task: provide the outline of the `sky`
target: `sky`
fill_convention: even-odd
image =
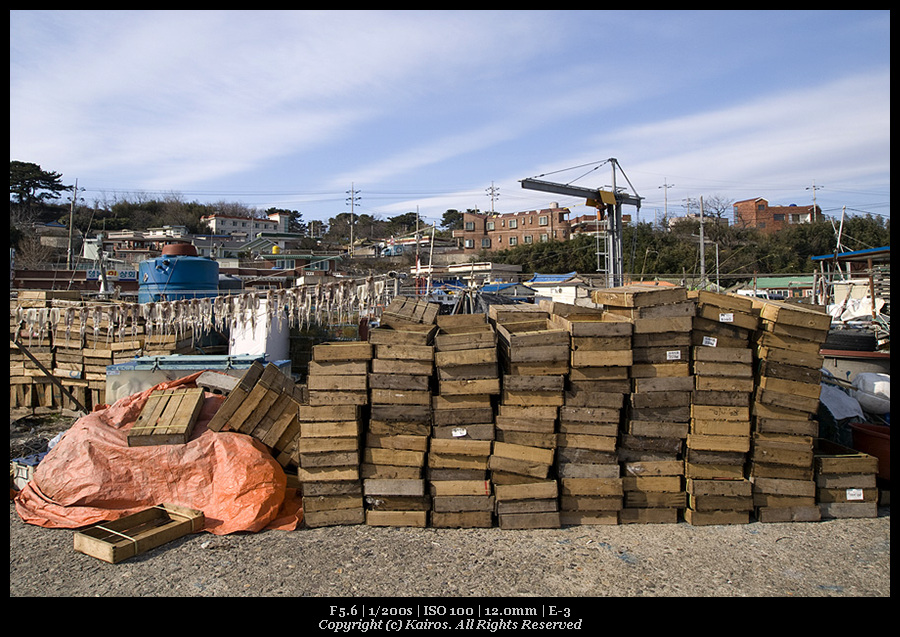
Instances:
[[[643,199],[640,211],[625,209],[642,222],[686,214],[688,200],[766,198],[771,205],[818,204],[828,216],[867,213],[890,218],[890,11],[174,11],[104,11],[10,10],[10,158],[56,172],[90,205],[124,199],[176,197],[201,203],[232,202],[261,210],[273,207],[300,211],[305,220],[324,220],[349,211],[385,219],[416,210],[425,223],[439,225],[446,209],[515,212],[564,205],[578,215],[592,212],[583,199],[522,188],[522,180],[532,178],[590,188],[610,188],[616,162],[616,185]]]

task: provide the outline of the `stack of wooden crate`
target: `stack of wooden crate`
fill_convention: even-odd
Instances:
[[[145,334],[143,356],[167,356],[177,354],[190,354],[195,352],[195,336],[193,328],[176,333],[174,332],[151,333]]]
[[[144,326],[137,317],[123,311],[110,311],[116,305],[81,302],[79,292],[47,291],[29,294],[16,301],[16,310],[11,312],[11,336],[22,344],[39,362],[40,366],[18,349],[12,353],[11,385],[31,385],[27,388],[21,387],[11,394],[15,404],[24,401],[36,406],[59,408],[90,408],[105,402],[106,373],[109,365],[129,360],[142,353]],[[21,328],[17,322],[24,318],[24,332],[16,334]],[[22,360],[23,375],[18,374],[18,360]]]
[[[369,338],[373,351],[369,377],[370,395],[370,415],[363,456],[362,471],[367,524],[375,526],[427,526],[430,503],[423,476],[432,422],[432,387],[436,309],[435,304],[399,298],[395,300],[382,316],[382,325],[370,331]]]
[[[60,308],[61,318],[57,323],[53,335],[54,351],[55,355],[54,360],[53,374],[60,382],[85,408],[89,408],[91,394],[88,381],[85,374],[84,353],[86,342],[86,337],[81,328],[81,312],[82,304],[78,302],[61,302],[53,303]],[[63,397],[63,406],[71,408],[68,397]]]
[[[266,365],[256,361],[246,371],[237,385],[233,388],[208,424],[208,428],[213,431],[229,431],[250,435],[269,448],[273,456],[283,468],[298,466],[297,449],[297,440],[300,434],[298,419],[298,408],[305,400],[303,388],[297,385],[276,366],[270,363]]]
[[[51,379],[40,367],[51,373],[55,364],[50,307],[50,303],[36,294],[34,298],[20,299],[20,303],[24,304],[24,311],[29,313],[28,322],[22,325],[17,323],[11,311],[10,367],[11,406],[30,408],[52,408],[59,405],[55,400],[56,389]],[[23,348],[27,350],[31,357],[27,356]],[[20,343],[21,347],[12,342]]]
[[[301,488],[305,524],[310,527],[362,524],[365,520],[360,463],[363,425],[363,407],[354,404],[342,405],[318,405],[300,404],[298,410],[299,436],[296,443],[297,473]]]
[[[333,342],[314,345],[308,367],[307,383],[308,403],[299,405],[298,419],[300,432],[296,442],[296,456],[302,492],[305,524],[310,527],[361,524],[365,522],[365,514],[360,471],[362,440],[368,396],[368,375],[373,346],[367,343]]]
[[[878,458],[823,439],[817,439],[815,446],[815,474],[817,490],[817,502],[823,519],[848,518],[866,518],[877,517],[879,492],[877,486]]]
[[[9,349],[10,371],[10,409],[30,408],[33,407],[31,384],[31,376],[26,376],[24,363],[27,357],[17,344],[10,340]]]
[[[618,524],[619,513],[624,503],[623,485],[617,453],[618,435],[625,398],[630,391],[631,343],[632,323],[627,319],[603,312],[598,308],[565,307],[555,303],[551,315],[551,322],[569,332],[571,351],[570,367],[566,382],[565,402],[559,411],[556,469],[560,485],[560,512],[562,525]]]
[[[550,325],[549,312],[536,308],[528,312],[507,311],[507,306],[491,306],[489,316],[497,331],[502,381],[502,391],[496,419],[496,438],[489,464],[495,491],[497,517],[500,528],[558,528],[560,524],[557,480],[553,470],[555,454],[558,411],[564,402],[565,378],[568,372],[570,349],[568,332]]]
[[[830,328],[831,318],[826,313],[794,304],[754,299],[754,305],[759,310],[760,328],[754,337],[757,358],[756,385],[752,406],[754,421],[749,477],[753,483],[754,503],[757,519],[762,522],[816,521],[822,518],[815,500],[816,488],[814,473],[814,445],[817,428],[814,418],[818,411],[823,359],[820,350]]]
[[[126,325],[111,322],[109,315],[95,307],[88,307],[75,322],[72,328],[72,333],[79,332],[84,333],[83,367],[92,405],[105,403],[107,367],[119,363],[125,362],[143,354],[145,342],[144,327],[136,317]]]
[[[83,353],[86,343],[86,337],[81,325],[82,303],[72,302],[59,307],[60,319],[54,327],[53,336],[53,342],[56,355],[53,371],[54,375],[61,379],[84,379],[84,357]]]
[[[427,478],[432,499],[431,526],[452,528],[491,527],[493,523],[494,500],[488,473],[488,464],[494,440],[494,401],[500,390],[500,378],[498,362],[496,333],[484,314],[438,316],[435,340],[435,370],[437,385],[433,400],[433,421],[428,458]]]
[[[314,345],[312,349],[312,358],[308,365],[308,371],[306,382],[310,405],[345,405],[364,406],[368,404],[368,379],[369,367],[372,356],[372,346],[367,342],[333,341]]]
[[[626,318],[633,323],[632,348],[631,387],[618,450],[622,470],[625,501],[619,516],[620,523],[676,523],[686,502],[682,453],[688,432],[693,379],[689,361],[691,331],[695,305],[684,288],[636,285],[594,291],[591,298],[609,313]]]
[[[759,321],[749,298],[698,290],[690,295],[697,300],[697,311],[694,322],[692,362],[695,385],[691,410],[691,427],[687,442],[685,471],[687,480],[688,505],[684,513],[685,521],[695,525],[748,523],[753,510],[752,489],[744,474],[751,433],[750,398],[754,385],[751,337]]]

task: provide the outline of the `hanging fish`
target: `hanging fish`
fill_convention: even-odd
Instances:
[[[64,316],[65,336],[65,345],[68,349],[70,339],[71,331],[74,321],[75,314],[75,310],[72,306],[66,309]]]

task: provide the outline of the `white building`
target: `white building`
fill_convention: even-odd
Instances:
[[[283,213],[272,213],[267,218],[245,217],[217,214],[201,217],[201,221],[207,223],[210,229],[210,233],[216,235],[229,235],[236,238],[254,238],[263,232],[289,232],[290,215]]]

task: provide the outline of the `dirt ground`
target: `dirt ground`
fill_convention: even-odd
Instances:
[[[878,518],[694,527],[688,524],[578,526],[549,530],[386,528],[361,525],[217,536],[206,533],[192,534],[114,566],[73,550],[74,530],[41,528],[22,522],[10,501],[10,597],[82,597],[295,597],[330,598],[303,611],[307,625],[331,632],[387,626],[342,624],[362,619],[411,622],[394,628],[498,628],[500,624],[458,625],[458,620],[518,622],[517,628],[550,627],[533,622],[583,620],[582,629],[599,619],[582,603],[585,597],[890,597],[890,507],[880,508]],[[40,438],[52,439],[55,429],[66,428],[65,417],[50,425],[11,417],[11,453]],[[558,601],[570,615],[566,618],[550,607]],[[446,626],[414,622],[447,622]]]

